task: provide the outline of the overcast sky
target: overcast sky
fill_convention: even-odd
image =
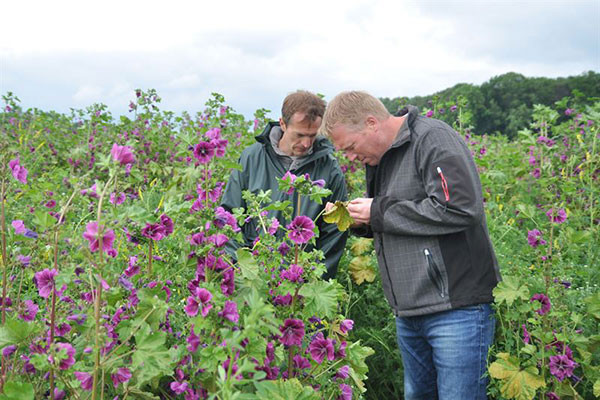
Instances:
[[[106,103],[114,116],[127,114],[128,104],[136,88],[155,88],[162,98],[161,110],[200,112],[212,92],[221,93],[235,110],[249,117],[258,107],[273,110],[271,117],[278,118],[282,98],[298,88],[324,94],[328,100],[341,90],[362,89],[380,97],[427,95],[462,82],[480,84],[495,76],[512,71],[528,76],[565,77],[591,70],[600,71],[600,0],[453,1],[433,0],[408,1],[350,0],[202,1],[162,0],[44,1],[14,0],[3,2],[0,26],[0,95],[12,90],[21,100],[23,106],[66,112],[71,108],[84,108],[94,103]]]

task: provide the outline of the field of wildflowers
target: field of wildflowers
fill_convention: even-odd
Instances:
[[[381,293],[370,241],[351,238],[337,280],[322,281],[321,253],[305,248],[319,234],[312,219],[292,214],[289,202],[271,203],[269,192],[244,194],[249,208],[230,214],[218,205],[225,183],[240,154],[264,125],[266,110],[258,110],[252,122],[230,109],[221,95],[214,93],[200,113],[177,115],[159,109],[160,99],[155,90],[136,91],[130,104],[130,114],[114,119],[101,103],[67,115],[21,108],[15,95],[6,94],[0,118],[0,216],[2,263],[0,399],[103,399],[107,398],[174,399],[324,399],[397,398],[402,396],[401,366],[394,338],[393,320]],[[424,115],[436,117],[441,110],[454,115],[455,127],[470,145],[480,169],[490,229],[505,280],[495,290],[498,330],[489,361],[490,397],[500,399],[555,399],[600,397],[600,313],[598,232],[599,228],[598,197],[600,104],[582,109],[569,98],[553,109],[537,106],[530,127],[523,127],[518,141],[476,135],[470,131],[468,105],[459,99],[454,103],[422,110]],[[286,176],[280,187],[303,201],[321,201],[329,192],[308,176]],[[253,218],[263,230],[253,248],[240,250],[234,263],[224,250],[226,242],[240,236],[239,225]],[[364,191],[362,169],[356,164],[344,164],[349,192],[359,196]],[[271,215],[275,209],[287,215],[290,223],[281,227]]]

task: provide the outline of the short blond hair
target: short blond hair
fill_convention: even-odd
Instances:
[[[364,127],[367,116],[371,115],[380,120],[387,120],[391,115],[380,100],[366,92],[362,91],[347,91],[340,93],[331,100],[326,108],[325,112],[320,130],[323,135],[328,136],[337,124],[342,124],[352,130],[359,130]]]

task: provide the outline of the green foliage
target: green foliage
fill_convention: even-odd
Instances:
[[[12,381],[7,381],[3,386],[3,392],[0,396],[0,400],[34,400],[34,391],[32,383],[24,383]]]

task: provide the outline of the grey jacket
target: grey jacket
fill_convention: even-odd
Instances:
[[[423,315],[485,302],[493,301],[492,290],[500,279],[499,269],[486,226],[480,179],[471,154],[463,139],[444,122],[420,116],[416,107],[409,106],[399,114],[408,113],[407,118],[391,148],[385,153],[376,167],[367,167],[367,195],[372,198],[370,229],[362,234],[373,236],[385,295],[396,316]]]

